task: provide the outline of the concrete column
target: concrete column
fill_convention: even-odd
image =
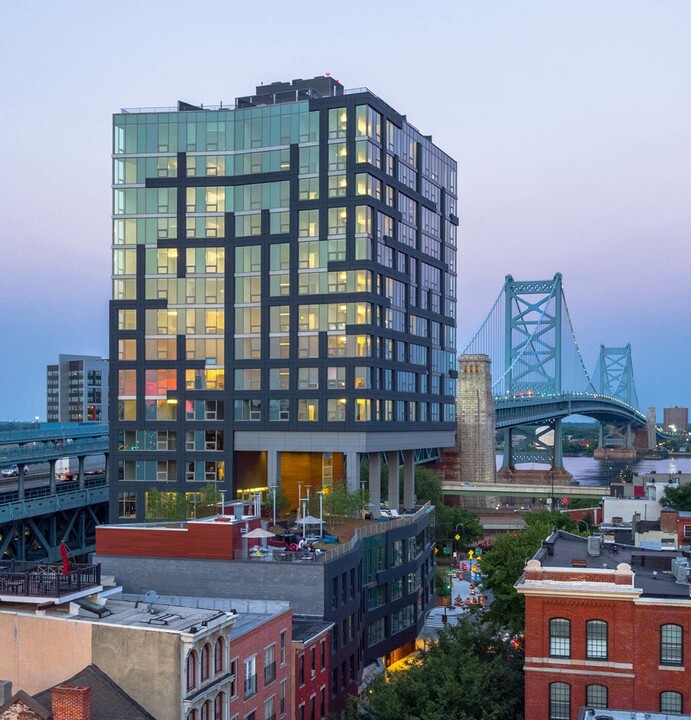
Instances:
[[[18,500],[23,501],[25,498],[25,474],[26,464],[22,463],[18,463],[18,474],[17,478],[18,488]]]
[[[411,449],[404,451],[404,481],[403,504],[405,511],[413,511],[415,503],[415,474],[414,453]]]
[[[56,494],[56,487],[55,468],[57,460],[53,459],[49,461],[49,478],[50,492],[52,495]]]
[[[388,478],[388,507],[397,511],[400,509],[400,467],[399,450],[387,452]]]
[[[502,470],[513,470],[512,447],[511,448],[512,440],[511,428],[508,428],[503,431],[504,444],[502,463]]]
[[[109,483],[109,473],[110,469],[109,464],[109,454],[107,451],[104,455],[104,476],[106,483]]]
[[[604,423],[600,422],[599,426],[598,447],[603,447],[604,445],[604,437],[603,424]]]
[[[379,518],[381,514],[381,456],[380,452],[369,453],[369,492],[370,510],[373,518]]]
[[[553,429],[553,458],[552,469],[564,469],[563,460],[563,453],[562,434],[561,419],[555,419]]]
[[[631,424],[627,422],[626,427],[626,445],[627,449],[632,447],[632,439]]]
[[[267,453],[267,485],[269,488],[276,487],[280,487],[281,483],[281,456],[279,452],[275,450],[269,450]]]
[[[345,469],[346,485],[348,492],[360,492],[360,455],[356,452],[348,452],[344,454],[345,456]]]
[[[79,489],[81,490],[85,489],[85,473],[84,468],[85,460],[85,456],[78,456],[78,475]]]

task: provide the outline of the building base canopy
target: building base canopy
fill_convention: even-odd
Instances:
[[[449,447],[455,445],[455,431],[377,433],[363,432],[359,433],[337,432],[308,432],[300,433],[235,431],[234,436],[234,450],[239,451],[320,452],[357,452],[362,453]]]

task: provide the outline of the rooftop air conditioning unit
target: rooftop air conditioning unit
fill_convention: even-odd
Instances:
[[[592,557],[596,557],[600,556],[601,552],[601,535],[592,535],[587,538],[588,546],[588,555]]]

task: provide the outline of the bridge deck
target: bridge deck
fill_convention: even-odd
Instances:
[[[534,484],[512,483],[475,484],[455,482],[443,482],[442,487],[443,494],[448,495],[514,496],[521,497],[547,497],[554,496],[575,498],[580,497],[587,497],[598,498],[608,494],[608,488],[602,486],[560,485],[548,483]]]

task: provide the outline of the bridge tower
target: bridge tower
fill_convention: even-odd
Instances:
[[[551,281],[515,281],[511,275],[506,276],[504,288],[505,306],[504,366],[503,390],[507,396],[528,398],[537,395],[559,395],[562,391],[562,310],[563,304],[562,275],[558,272]],[[550,465],[550,475],[569,476],[563,468],[561,419],[551,419],[504,430],[504,453],[500,475],[506,478],[514,475],[516,462],[530,462]]]
[[[496,478],[495,441],[496,413],[492,389],[491,360],[486,354],[463,354],[459,360],[459,374],[457,396],[457,447],[460,457],[460,480],[476,483],[494,483]]]
[[[607,347],[601,345],[597,363],[592,378],[593,389],[599,394],[618,399],[634,407],[638,406],[631,355],[631,347],[629,343],[623,347]],[[632,442],[632,428],[630,423],[604,422],[600,424],[599,445],[593,456],[598,459],[635,460],[636,452]]]

